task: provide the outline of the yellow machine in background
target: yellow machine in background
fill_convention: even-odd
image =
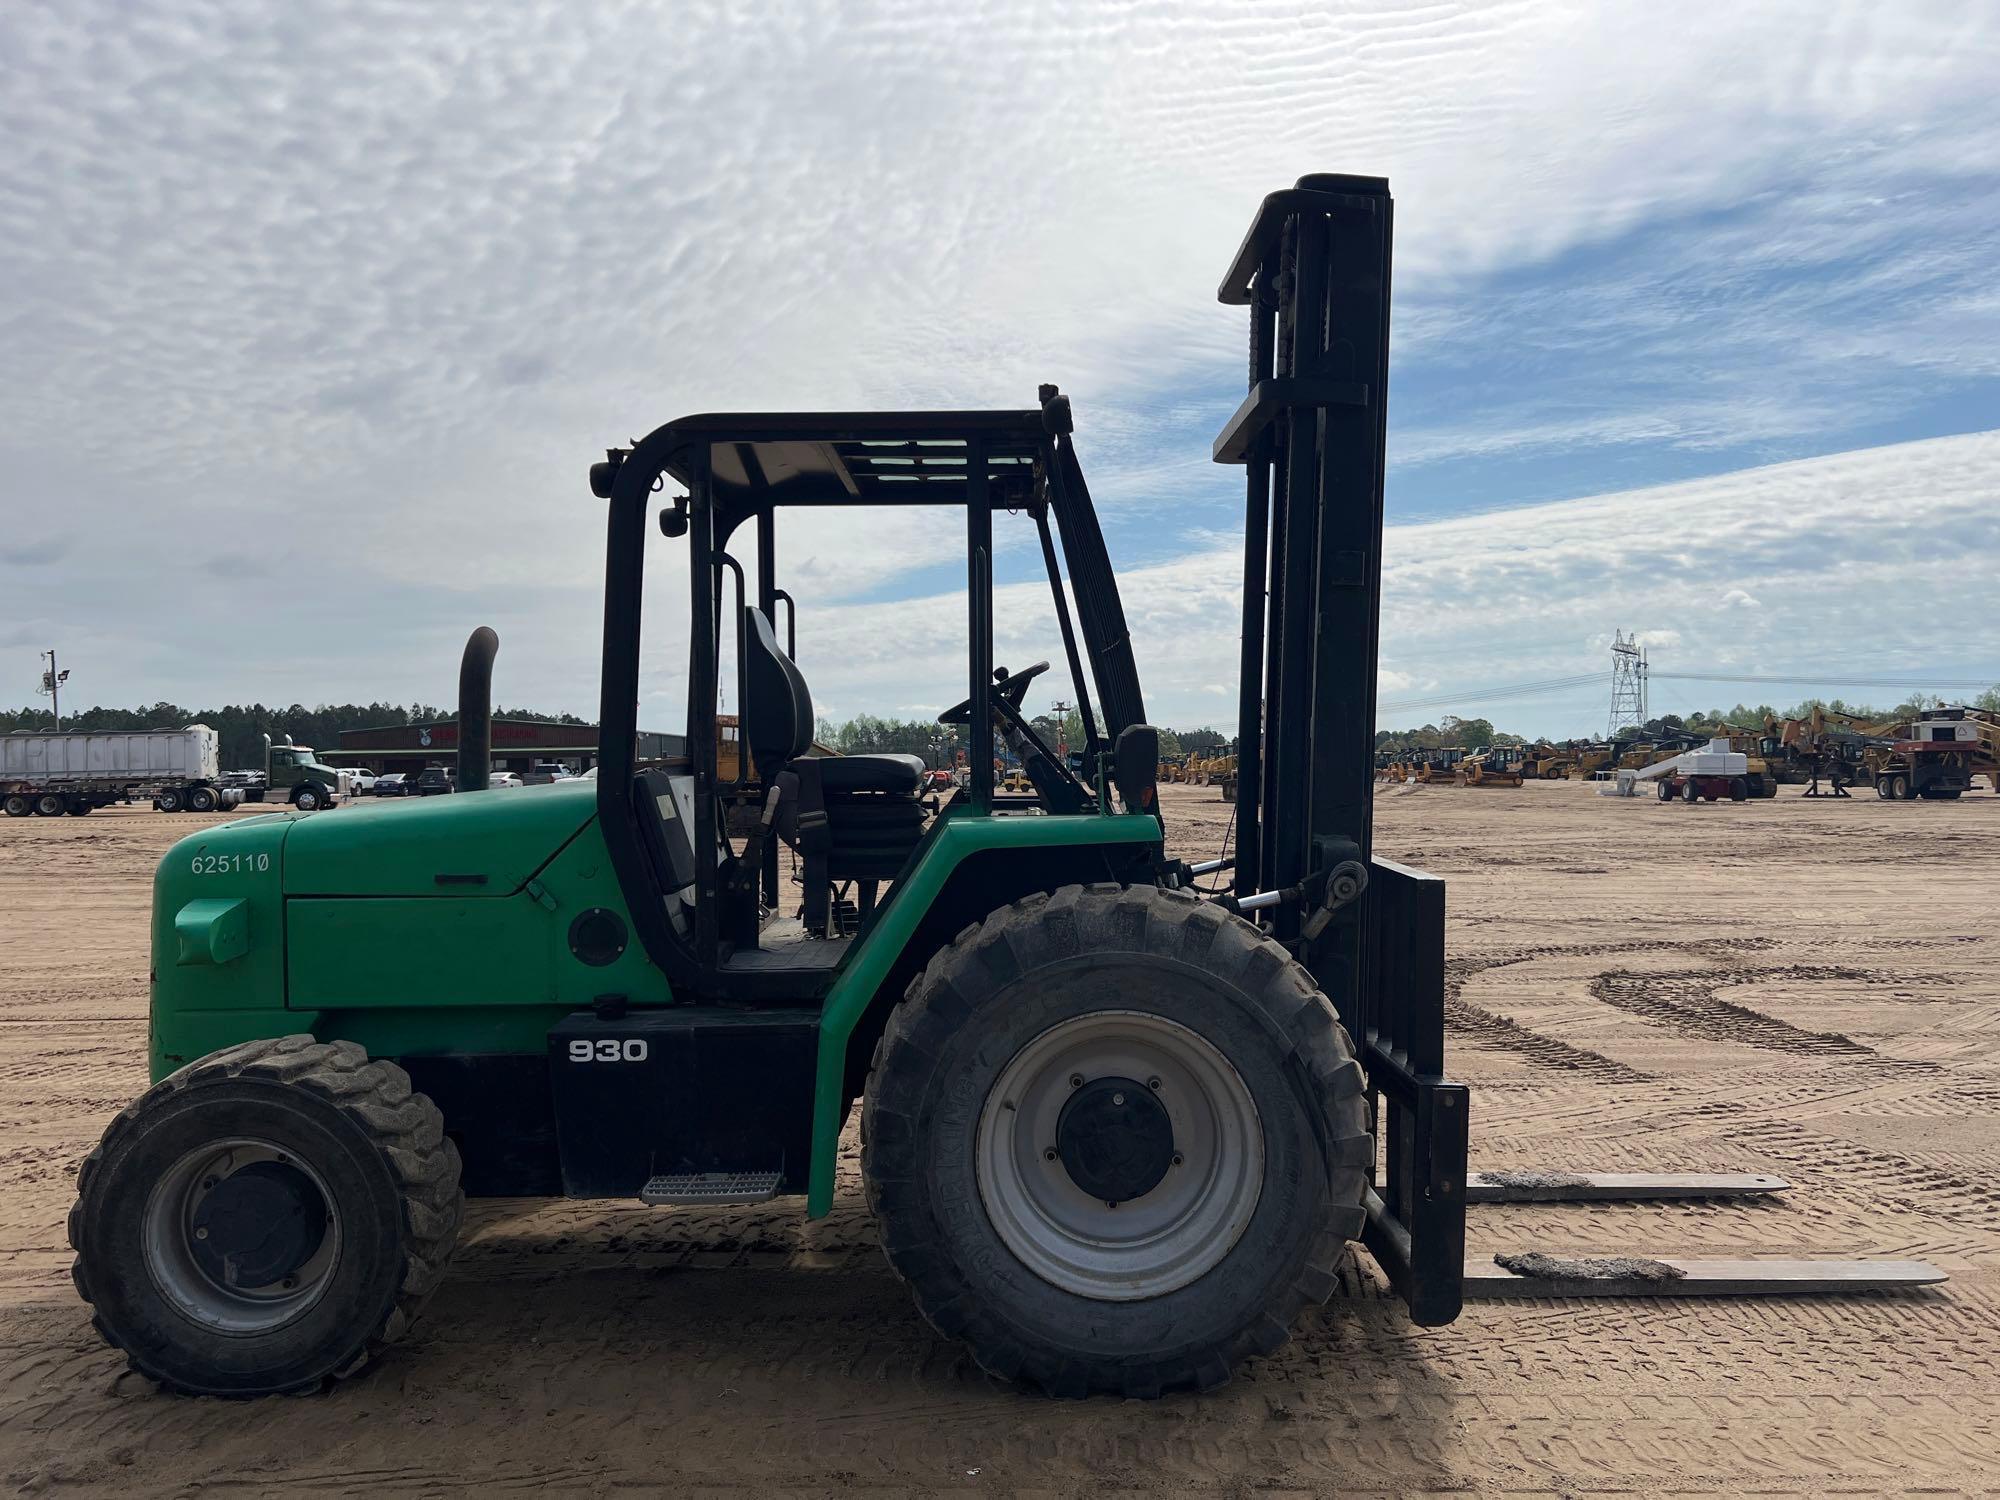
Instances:
[[[1455,778],[1458,785],[1482,787],[1521,787],[1524,780],[1523,768],[1524,756],[1523,747],[1494,745],[1461,760]]]
[[[1464,748],[1456,746],[1417,750],[1411,757],[1410,779],[1422,784],[1455,784],[1458,766],[1467,754]]]

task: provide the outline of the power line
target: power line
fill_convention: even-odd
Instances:
[[[1378,701],[1377,709],[1408,709],[1450,705],[1475,700],[1481,702],[1512,698],[1535,696],[1581,686],[1601,683],[1603,674],[1598,672],[1505,685],[1478,687],[1419,697]]]
[[[1783,676],[1688,672],[1666,672],[1654,670],[1649,674],[1655,678],[1673,678],[1692,681],[1809,686],[1982,689],[1994,685],[1994,679],[1949,679],[1916,676],[1891,678],[1854,676]]]

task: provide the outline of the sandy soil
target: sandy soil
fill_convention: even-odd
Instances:
[[[1475,1207],[1471,1247],[1674,1253],[1863,1254],[1930,1258],[1953,1273],[1942,1291],[1833,1300],[1476,1304],[1450,1329],[1412,1330],[1363,1259],[1337,1300],[1219,1393],[1147,1403],[1053,1403],[996,1386],[927,1332],[878,1254],[850,1172],[835,1216],[808,1228],[789,1206],[721,1212],[513,1202],[476,1205],[452,1276],[412,1338],[376,1370],[323,1397],[233,1404],[162,1397],[98,1343],[70,1286],[62,1231],[76,1166],[116,1107],[142,1088],[148,874],[162,849],[197,822],[132,810],[0,824],[0,1477],[22,1490],[424,1493],[484,1486],[594,1492],[637,1486],[791,1494],[1028,1491],[1056,1494],[1467,1490],[1514,1494],[1976,1492],[2000,1485],[2000,982],[2000,797],[1981,791],[1955,805],[1801,800],[1693,807],[1598,799],[1581,785],[1393,789],[1380,795],[1380,849],[1450,877],[1453,1073],[1474,1086],[1474,1166],[1759,1170],[1787,1175],[1795,1191],[1756,1206]],[[1226,817],[1210,788],[1166,789],[1178,847],[1212,853]]]

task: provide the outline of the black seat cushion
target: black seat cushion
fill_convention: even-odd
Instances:
[[[859,793],[883,793],[906,796],[914,795],[919,789],[925,766],[920,756],[898,754],[811,757],[818,770],[822,792],[830,797]]]

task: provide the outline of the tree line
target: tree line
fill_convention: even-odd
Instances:
[[[203,723],[217,730],[223,769],[255,769],[263,766],[263,735],[311,746],[323,752],[337,748],[341,731],[456,721],[456,710],[417,703],[402,705],[382,703],[279,707],[253,704],[194,710],[165,701],[133,709],[98,707],[63,714],[64,732],[176,729]],[[55,727],[48,709],[25,708],[13,711],[0,710],[0,734],[23,730],[47,732]],[[527,709],[495,708],[494,717],[583,726],[590,721],[568,714],[549,714]]]
[[[927,765],[946,769],[970,743],[963,726],[946,726],[929,719],[902,720],[861,714],[840,723],[821,717],[816,727],[816,741],[843,754],[909,754],[921,757]],[[1213,755],[1225,751],[1232,738],[1212,727],[1160,731],[1161,756],[1171,759],[1190,754]],[[1030,725],[1049,747],[1067,752],[1080,752],[1086,740],[1081,714],[1073,708],[1064,715],[1044,714],[1029,718]]]

